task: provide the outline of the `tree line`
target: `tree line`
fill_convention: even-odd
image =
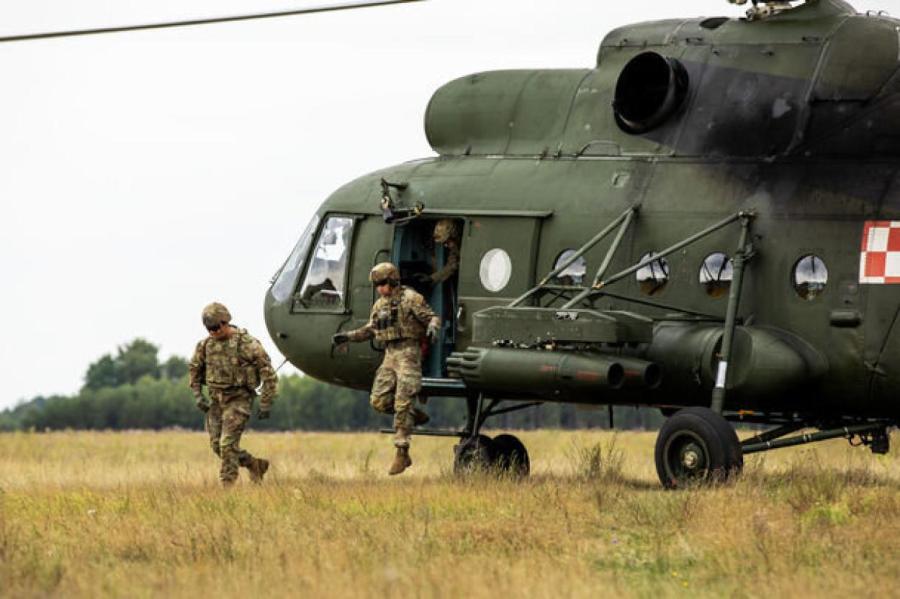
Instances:
[[[66,396],[38,396],[0,413],[0,431],[102,430],[158,429],[175,428],[202,430],[204,417],[196,408],[188,383],[188,362],[176,355],[160,363],[157,346],[143,339],[136,339],[90,364],[85,373],[83,386],[77,394]],[[391,427],[391,418],[376,412],[368,406],[368,393],[326,384],[309,377],[294,374],[280,377],[277,397],[270,419],[252,423],[257,430],[358,431]],[[548,403],[538,407],[502,415],[487,421],[489,427],[516,429],[555,428],[607,428],[609,417],[606,409],[584,409],[571,405]],[[433,419],[428,427],[459,428],[465,423],[465,402],[459,398],[431,398],[426,409]],[[655,409],[616,408],[614,415],[616,428],[657,428],[663,419]]]

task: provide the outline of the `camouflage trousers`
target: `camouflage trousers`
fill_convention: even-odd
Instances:
[[[250,416],[254,393],[246,390],[240,390],[236,392],[210,391],[212,402],[206,417],[206,427],[209,434],[211,447],[214,453],[221,458],[220,479],[223,483],[232,483],[237,479],[240,465],[249,469],[254,457],[248,452],[240,447],[240,440]]]
[[[421,350],[417,340],[404,340],[386,345],[384,360],[376,373],[370,396],[370,403],[375,410],[388,414],[394,413],[394,426],[396,433],[394,443],[396,447],[409,447],[409,438],[406,433],[413,427],[412,411],[421,388]]]

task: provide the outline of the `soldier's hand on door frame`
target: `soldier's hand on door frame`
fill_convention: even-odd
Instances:
[[[438,339],[440,331],[440,325],[435,322],[430,322],[427,328],[426,335],[429,341],[433,343]]]

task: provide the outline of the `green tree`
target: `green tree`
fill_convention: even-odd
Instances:
[[[105,354],[97,361],[89,365],[88,369],[85,376],[85,383],[84,388],[94,390],[106,387],[114,387],[122,384],[118,367],[116,362],[110,354]]]
[[[148,375],[155,378],[159,378],[160,368],[158,357],[159,347],[143,339],[139,338],[119,348],[116,360],[123,383],[136,383],[143,377]]]
[[[160,373],[162,377],[171,380],[179,379],[188,375],[189,369],[188,361],[181,357],[172,355],[160,368]]]
[[[133,384],[145,376],[159,378],[162,373],[169,378],[177,378],[187,373],[187,365],[183,358],[172,357],[162,368],[159,363],[157,346],[143,339],[139,338],[118,348],[116,357],[106,353],[97,361],[89,365],[85,377],[84,389],[95,390],[120,386],[126,384]],[[184,364],[183,373],[180,364]]]

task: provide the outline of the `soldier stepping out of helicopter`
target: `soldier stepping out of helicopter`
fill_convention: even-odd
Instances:
[[[428,415],[414,406],[421,389],[421,340],[424,335],[433,343],[439,335],[440,320],[420,294],[409,287],[401,286],[399,270],[393,263],[380,263],[371,270],[369,277],[380,296],[373,306],[369,321],[364,327],[348,332],[335,334],[331,340],[334,345],[364,341],[374,338],[385,345],[384,359],[376,373],[371,392],[370,402],[374,409],[380,412],[394,415],[396,455],[389,469],[389,475],[398,475],[413,464],[409,455],[410,433],[414,425],[426,424]]]
[[[231,324],[231,316],[225,305],[215,302],[205,307],[202,312],[202,321],[210,335],[198,343],[190,363],[190,384],[198,409],[206,413],[206,424],[212,450],[221,458],[220,479],[224,487],[231,487],[238,477],[240,467],[247,468],[252,482],[260,484],[269,467],[269,460],[254,457],[240,446],[240,439],[251,414],[252,404],[260,381],[263,385],[257,417],[261,420],[268,418],[277,389],[277,378],[269,357],[260,343],[244,329],[240,329]],[[207,386],[211,402],[203,397],[202,384]]]

